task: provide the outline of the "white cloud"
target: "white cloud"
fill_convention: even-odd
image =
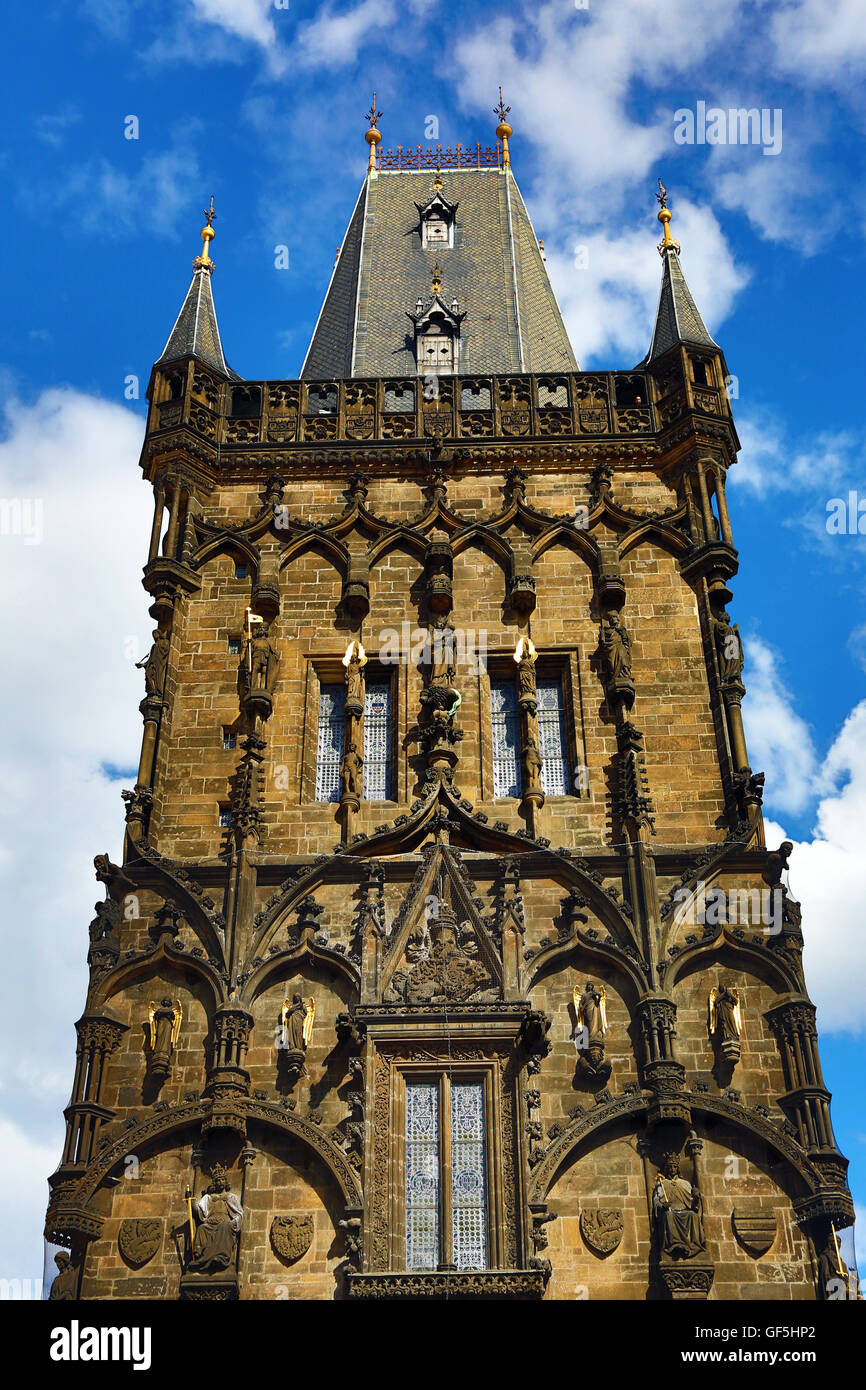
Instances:
[[[744,213],[762,239],[789,245],[804,255],[813,255],[828,244],[845,219],[844,206],[831,190],[827,179],[814,169],[808,151],[790,129],[784,127],[782,152],[776,157],[761,157],[755,149],[716,146],[710,172],[720,165],[714,184],[714,197],[722,207]],[[809,196],[804,198],[803,189],[809,187]]]
[[[191,0],[195,17],[219,26],[232,35],[252,42],[266,48],[276,42],[276,35],[273,23],[275,8],[273,0]]]
[[[118,124],[118,145],[127,157],[126,165],[100,157],[73,166],[55,183],[21,190],[19,196],[35,212],[47,207],[71,212],[85,232],[110,237],[148,230],[159,235],[173,235],[181,218],[188,218],[191,206],[198,206],[201,184],[199,161],[193,145],[199,123],[187,122],[183,138],[163,152],[139,155],[137,141],[124,142],[122,128]]]
[[[546,237],[548,268],[575,352],[582,366],[603,354],[631,355],[639,361],[649,348],[661,280],[661,270],[649,221],[645,226],[627,231],[595,232],[585,236],[574,230],[568,248],[551,247]],[[734,260],[715,217],[709,210],[682,201],[678,206],[678,235],[684,246],[683,267],[696,300],[710,330],[723,321],[749,276]],[[585,247],[584,266],[578,269],[575,252]]]
[[[819,1008],[819,1027],[825,1031],[866,1031],[866,953],[863,949],[861,904],[866,896],[866,700],[853,709],[832,746],[817,777],[816,786],[824,789],[816,811],[814,837],[806,841],[794,842],[789,878],[791,895],[803,904],[804,965],[810,993]],[[767,840],[772,846],[789,837],[780,824],[767,821]]]
[[[142,679],[130,656],[147,650],[151,625],[139,577],[148,541],[153,501],[136,465],[142,437],[142,419],[123,407],[69,390],[51,390],[31,404],[8,403],[0,448],[0,498],[42,503],[44,534],[41,544],[27,544],[22,534],[0,535],[0,609],[4,634],[4,680],[0,689],[0,717],[7,734],[0,747],[0,779],[5,790],[0,812],[0,893],[4,902],[4,969],[0,983],[0,1126],[1,1156],[11,1167],[0,1184],[4,1201],[13,1205],[2,1221],[7,1277],[31,1277],[31,1251],[41,1263],[40,1234],[47,1194],[45,1179],[59,1161],[63,1108],[71,1086],[74,1051],[73,1021],[85,1003],[87,928],[94,902],[104,894],[93,875],[93,854],[106,851],[119,858],[123,823],[120,783],[101,772],[104,764],[135,767],[140,743]]]
[[[866,623],[852,630],[848,640],[848,647],[859,666],[866,672]]]
[[[512,106],[514,165],[532,210],[534,226],[546,243],[549,270],[579,362],[613,353],[642,357],[649,345],[661,274],[654,248],[658,235],[652,191],[658,173],[672,184],[670,168],[683,152],[673,143],[674,107],[656,99],[643,119],[634,116],[638,86],[667,92],[676,75],[697,70],[735,22],[737,5],[707,9],[674,0],[662,26],[655,11],[639,0],[624,0],[616,5],[571,12],[560,3],[542,5],[529,16],[486,22],[455,46],[463,102],[489,110],[499,83]],[[697,302],[712,332],[724,321],[748,275],[734,260],[723,232],[711,210],[674,195],[676,233],[685,248],[683,264]],[[623,207],[644,206],[644,221],[623,225]],[[587,248],[586,268],[575,266],[575,247]],[[528,137],[535,147],[531,160],[521,153],[521,142]]]
[[[796,814],[805,810],[813,798],[817,767],[816,755],[810,727],[795,711],[792,696],[785,685],[780,668],[782,658],[768,644],[756,637],[743,637],[748,694],[743,703],[743,715],[752,766],[765,772],[767,780],[767,801],[778,811]]]
[[[770,411],[745,410],[737,415],[737,427],[742,447],[737,466],[731,473],[731,484],[747,488],[761,497],[775,491],[810,493],[821,499],[844,492],[849,487],[861,487],[866,459],[866,435],[859,437],[852,431],[823,432],[812,439],[793,444],[788,438],[783,423]],[[822,523],[827,515],[822,508]],[[745,383],[740,382],[741,394]]]
[[[55,147],[61,146],[64,142],[67,132],[82,121],[82,112],[76,107],[68,104],[55,113],[47,113],[37,119],[35,125],[37,135],[45,143]]]
[[[775,46],[775,56],[778,67],[791,73],[808,83],[826,83],[846,94],[857,95],[851,84],[866,64],[866,29],[862,0],[783,0],[772,15],[770,33]]]
[[[48,1192],[46,1178],[57,1165],[59,1154],[58,1145],[62,1135],[59,1123],[54,1143],[48,1144],[34,1140],[14,1123],[0,1117],[0,1186],[4,1199],[2,1263],[0,1267],[0,1279],[30,1281],[30,1298],[41,1285],[43,1268],[43,1250],[42,1229]]]
[[[397,9],[392,0],[363,0],[352,9],[340,13],[333,4],[326,5],[313,21],[300,29],[292,56],[309,68],[342,66],[356,59],[363,44],[377,31],[397,23]]]

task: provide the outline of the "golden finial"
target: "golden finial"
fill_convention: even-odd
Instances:
[[[433,185],[434,189],[438,191],[442,189],[443,185],[441,174],[441,161],[437,163],[436,172]]]
[[[194,270],[205,269],[209,274],[213,272],[214,264],[209,255],[209,242],[216,236],[212,225],[216,215],[214,209],[213,195],[210,201],[210,207],[202,211],[207,223],[200,233],[203,244],[203,253],[194,259],[193,266]]]
[[[369,123],[369,129],[364,135],[369,147],[368,174],[376,175],[376,147],[381,141],[381,134],[377,127],[377,121],[383,115],[382,111],[376,109],[376,93],[374,92],[370,111],[364,115]]]
[[[663,226],[663,239],[658,248],[662,256],[668,248],[680,252],[680,244],[672,238],[670,231],[671,212],[667,205],[667,190],[659,177],[658,182],[658,191],[655,196],[660,206],[658,217]]]
[[[496,131],[497,138],[502,142],[502,149],[503,167],[510,167],[510,158],[508,141],[513,132],[512,127],[508,122],[506,118],[511,108],[504,104],[501,85],[499,91],[499,104],[494,110],[494,114],[499,115],[499,124]]]
[[[438,260],[434,265],[431,286],[431,293],[435,295],[441,292],[442,287],[440,271]]]
[[[335,251],[335,257],[334,264],[336,265],[340,255],[341,251],[341,246],[338,246]]]

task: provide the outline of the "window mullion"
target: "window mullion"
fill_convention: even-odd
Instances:
[[[451,1270],[456,1268],[453,1262],[453,1240],[451,1162],[452,1136],[451,1113],[451,1087],[449,1074],[445,1073],[441,1076],[440,1091],[440,1111],[441,1117],[440,1142],[440,1269]]]

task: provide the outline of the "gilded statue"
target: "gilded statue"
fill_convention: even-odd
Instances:
[[[160,1000],[158,1007],[151,1003],[149,1007],[147,1030],[150,1049],[149,1065],[152,1075],[159,1077],[167,1077],[170,1073],[172,1056],[177,1044],[183,1013],[180,1001],[173,1001],[167,997]]]
[[[743,1023],[739,990],[720,983],[710,990],[708,1002],[708,1033],[713,1042],[717,1045],[722,1056],[731,1061],[740,1060],[740,1039]]]

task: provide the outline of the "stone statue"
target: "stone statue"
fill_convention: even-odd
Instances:
[[[831,1224],[823,1248],[817,1253],[817,1266],[816,1297],[818,1301],[835,1301],[841,1299],[847,1299],[849,1290],[849,1277],[848,1272],[842,1260],[835,1232]]]
[[[602,622],[600,638],[600,646],[606,677],[612,681],[630,681],[632,661],[631,648],[631,640],[623,621],[619,614],[613,610]]]
[[[269,623],[262,622],[253,625],[242,661],[241,681],[244,688],[251,691],[262,690],[273,696],[277,680],[280,660],[279,654],[269,639]]]
[[[430,685],[449,688],[454,684],[454,634],[451,626],[436,626],[430,630],[431,656]]]
[[[96,915],[89,925],[89,940],[93,943],[114,937],[121,923],[121,909],[119,904],[110,899],[101,902],[97,902],[94,907]]]
[[[234,1259],[237,1248],[237,1240],[243,1224],[243,1209],[237,1196],[231,1192],[225,1169],[218,1163],[212,1168],[212,1180],[208,1190],[193,1205],[198,1224],[195,1233],[192,1259],[187,1267],[187,1273],[205,1273],[227,1269]]]
[[[345,703],[347,712],[362,713],[364,704],[363,668],[367,660],[359,643],[352,641],[343,660],[345,671],[346,699]]]
[[[362,775],[363,761],[362,755],[354,745],[350,743],[343,755],[340,765],[340,774],[343,797],[360,798],[362,791],[363,779]]]
[[[680,1160],[676,1153],[670,1152],[664,1155],[661,1169],[657,1174],[652,1196],[652,1206],[660,1253],[672,1260],[690,1258],[704,1252],[706,1247],[702,1221],[703,1209],[702,1199],[698,1188],[680,1176]]]
[[[150,1047],[150,1071],[156,1077],[166,1077],[170,1074],[172,1054],[177,1043],[182,1017],[182,1007],[179,1000],[175,1002],[167,997],[160,1000],[159,1007],[149,1004],[148,1032]]]
[[[541,777],[543,762],[541,755],[535,742],[530,739],[521,750],[521,759],[523,771],[523,796],[542,794]]]
[[[739,991],[723,984],[712,988],[709,995],[708,1012],[708,1032],[710,1037],[718,1047],[721,1055],[726,1059],[735,1062],[740,1058],[740,1037],[742,1029],[742,1016]]]
[[[599,1045],[603,1048],[607,1029],[606,1018],[606,992],[604,986],[597,986],[589,979],[582,994],[577,997],[576,1002],[578,1027],[585,1030],[587,1046]]]
[[[54,1258],[58,1271],[51,1285],[49,1296],[49,1301],[76,1301],[77,1270],[71,1261],[70,1255],[64,1251],[59,1251]]]
[[[160,629],[153,631],[153,644],[148,655],[143,661],[136,663],[136,669],[144,669],[146,696],[162,697],[164,688],[170,644],[168,633]]]
[[[537,697],[537,690],[535,672],[535,663],[537,656],[535,649],[530,640],[521,638],[515,656],[518,669],[518,701],[535,701]]]
[[[721,681],[725,684],[739,682],[743,669],[742,643],[737,625],[730,626],[729,616],[725,611],[713,620],[714,637],[718,656]]]

